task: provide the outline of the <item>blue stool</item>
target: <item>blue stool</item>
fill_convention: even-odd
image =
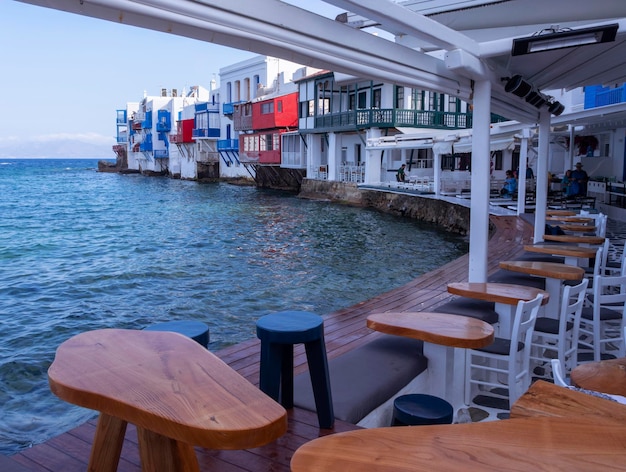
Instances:
[[[196,321],[186,321],[172,321],[157,323],[144,328],[144,330],[151,331],[169,331],[179,333],[188,337],[194,340],[206,348],[208,347],[209,339],[209,329],[207,324]]]
[[[428,425],[441,424],[451,424],[453,421],[454,410],[451,404],[445,400],[435,396],[423,394],[408,394],[397,397],[394,401],[393,417],[392,426]]]
[[[318,315],[312,313],[300,311],[287,311],[267,315],[258,319],[256,324],[257,336],[261,341],[260,380],[260,389],[274,400],[279,401],[286,408],[293,408],[293,344],[304,343],[310,373],[319,424],[320,428],[331,428],[334,423],[334,416],[327,359],[324,340],[323,319]]]

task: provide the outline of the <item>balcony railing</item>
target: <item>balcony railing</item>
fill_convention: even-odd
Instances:
[[[472,113],[466,113],[397,109],[361,109],[357,110],[322,115],[315,118],[315,128],[327,128],[331,129],[346,128],[367,128],[376,127],[380,128],[403,127],[447,129],[464,129],[472,127]],[[498,115],[491,114],[491,123],[504,122],[505,118]]]
[[[169,153],[167,149],[163,149],[165,150],[155,150],[154,153],[154,158],[157,159],[169,158]]]
[[[218,151],[238,151],[239,149],[239,140],[237,139],[228,139],[226,140],[221,140],[217,141]]]
[[[598,86],[591,86],[585,88],[584,108],[586,109],[626,102],[626,85],[622,85],[621,87],[613,88]]]

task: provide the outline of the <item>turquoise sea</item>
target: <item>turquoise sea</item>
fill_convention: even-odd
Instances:
[[[351,305],[394,288],[467,252],[467,240],[418,222],[358,208],[300,199],[291,194],[223,184],[209,184],[145,176],[97,173],[97,159],[0,160],[0,454],[10,454],[64,432],[93,417],[95,413],[61,402],[49,392],[46,373],[59,343],[83,331],[110,327],[139,329],[156,322],[178,319],[198,319],[210,325],[211,351],[255,337],[255,320],[266,313],[288,309],[326,313]]]

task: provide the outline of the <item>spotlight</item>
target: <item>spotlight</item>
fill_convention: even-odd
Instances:
[[[525,99],[528,103],[536,107],[536,108],[540,108],[542,106],[546,103],[546,99],[544,96],[539,93],[535,91],[533,91],[528,94]]]
[[[523,98],[530,92],[532,88],[531,84],[527,82],[519,75],[515,75],[507,81],[505,87],[505,91],[512,93],[517,96]]]
[[[562,114],[564,110],[564,106],[559,102],[554,102],[550,103],[548,108],[549,112],[555,116],[558,116]]]

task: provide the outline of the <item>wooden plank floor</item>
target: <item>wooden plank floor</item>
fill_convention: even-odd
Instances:
[[[325,335],[329,359],[335,357],[371,340],[380,335],[368,329],[365,323],[366,315],[374,311],[428,311],[442,304],[450,297],[446,289],[447,283],[467,280],[469,255],[465,255],[398,288],[347,308],[325,315]],[[275,442],[263,447],[242,451],[214,451],[197,449],[201,470],[226,472],[245,471],[289,471],[289,462],[295,450],[305,442],[323,435],[355,429],[357,426],[337,421],[333,430],[319,430],[315,413],[295,408],[289,412],[289,427],[287,433]],[[42,471],[69,472],[86,470],[96,422],[92,420],[66,433],[7,458],[1,458],[0,467],[3,472]],[[523,244],[532,243],[533,227],[521,218],[492,216],[493,234],[489,242],[488,273],[496,272],[499,260],[514,259],[523,253]],[[218,356],[254,384],[258,386],[260,345],[257,338],[216,352]],[[124,445],[119,471],[141,471],[135,429],[129,426]],[[301,346],[296,346],[294,364],[297,373],[306,370],[305,354]]]

